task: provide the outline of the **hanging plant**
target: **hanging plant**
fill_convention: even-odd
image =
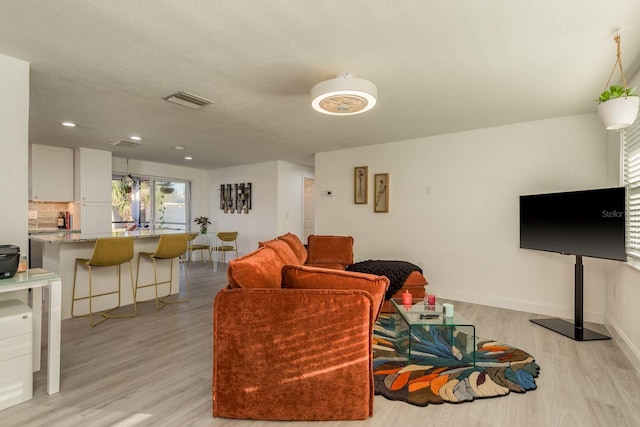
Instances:
[[[173,188],[172,184],[168,183],[162,183],[160,187],[160,192],[164,194],[169,194],[173,193],[175,189]]]
[[[640,98],[634,92],[636,88],[628,88],[622,65],[619,30],[614,37],[617,47],[617,58],[609,78],[605,86],[605,90],[601,93],[597,100],[599,102],[597,110],[600,119],[602,123],[607,130],[616,130],[625,128],[633,124],[638,114],[638,110],[640,106]],[[609,85],[609,84],[617,66],[620,70],[623,86]]]
[[[130,191],[127,191],[127,186],[121,179],[116,181],[112,181],[112,189],[111,193],[112,205],[116,207],[118,214],[123,218],[128,218],[131,214],[131,206],[129,196]]]

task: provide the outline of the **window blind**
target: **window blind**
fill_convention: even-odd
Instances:
[[[626,188],[626,206],[625,210],[626,228],[626,250],[629,258],[640,262],[640,120],[636,120],[634,124],[630,126],[623,131],[624,184]]]

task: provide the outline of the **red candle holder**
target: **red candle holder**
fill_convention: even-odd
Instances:
[[[435,306],[436,304],[436,296],[432,294],[428,294],[427,297],[427,304],[431,306]]]
[[[411,293],[407,290],[402,295],[402,304],[411,306],[413,303],[413,297]]]

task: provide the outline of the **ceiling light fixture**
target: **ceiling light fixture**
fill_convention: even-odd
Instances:
[[[173,103],[192,109],[198,109],[202,107],[214,103],[212,101],[190,93],[181,91],[163,98],[163,99],[169,102]]]
[[[72,122],[61,122],[61,125],[67,127],[76,127],[76,124]]]
[[[189,156],[185,156],[184,159],[187,160],[192,160],[193,158]]]
[[[138,141],[142,140],[142,138],[138,136],[130,136],[130,139]]]
[[[179,145],[177,146],[175,146],[174,149],[177,150],[184,150],[184,147]]]
[[[338,74],[335,78],[317,84],[311,89],[312,107],[317,111],[324,114],[335,115],[351,115],[363,113],[372,109],[377,104],[377,86],[367,80],[356,78],[348,73]]]

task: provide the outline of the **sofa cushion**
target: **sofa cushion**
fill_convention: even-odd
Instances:
[[[323,268],[331,269],[340,270],[344,271],[346,266],[344,264],[338,263],[332,263],[327,262],[323,263],[319,263],[315,264],[311,263],[305,263],[304,266]]]
[[[301,289],[337,289],[352,290],[356,289],[368,292],[372,297],[374,303],[372,307],[372,318],[377,319],[383,304],[386,291],[389,285],[389,279],[384,276],[378,276],[370,274],[344,271],[325,268],[321,268],[305,266],[297,266],[287,265],[282,268],[282,288]]]
[[[341,264],[344,266],[353,264],[353,238],[350,236],[313,235],[308,237],[308,249],[307,264]]]
[[[296,255],[288,243],[282,240],[274,239],[264,242],[259,242],[259,246],[265,246],[273,249],[276,253],[282,260],[284,264],[297,265],[301,265]]]
[[[240,258],[230,260],[227,273],[230,288],[281,288],[281,270],[284,265],[282,258],[277,255],[275,251],[271,248],[264,246],[259,248],[255,251]]]
[[[277,239],[284,241],[288,244],[296,256],[298,260],[298,264],[302,265],[306,262],[308,254],[307,250],[302,242],[298,237],[298,236],[292,233],[288,233],[278,237]]]

